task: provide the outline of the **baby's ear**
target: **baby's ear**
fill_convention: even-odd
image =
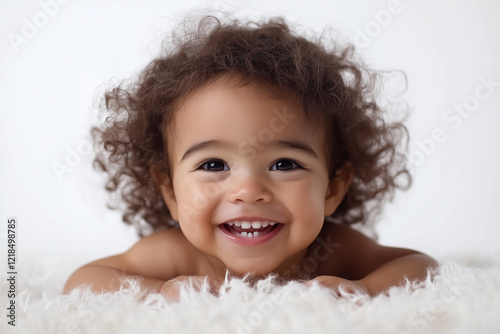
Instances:
[[[174,221],[178,221],[178,208],[176,199],[172,183],[170,178],[168,174],[159,171],[155,166],[150,166],[150,174],[154,182],[160,191],[163,198],[164,202],[167,206],[171,217]]]
[[[342,168],[337,170],[334,177],[330,179],[325,199],[325,216],[329,216],[333,214],[342,201],[342,200],[347,192],[352,181],[354,177],[354,172],[352,167],[350,163],[348,163]]]

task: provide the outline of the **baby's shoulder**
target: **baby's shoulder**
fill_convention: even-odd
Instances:
[[[338,276],[349,279],[361,279],[384,264],[396,258],[417,253],[413,250],[402,248],[389,247],[381,245],[372,238],[357,230],[347,225],[331,224],[325,225],[320,234],[314,243],[315,249],[310,249],[309,252],[314,259],[318,258],[318,275],[327,275]]]
[[[179,229],[165,229],[153,233],[141,239],[126,252],[126,256],[134,263],[141,267],[140,274],[146,276],[165,279],[168,279],[174,276],[195,274],[198,267],[199,251],[193,246],[192,246]]]
[[[331,223],[325,223],[325,225],[309,250],[309,256],[317,260],[319,274],[328,275],[339,276],[344,278],[353,276],[353,269],[360,265],[367,256],[378,248],[376,241],[371,238],[347,225]]]

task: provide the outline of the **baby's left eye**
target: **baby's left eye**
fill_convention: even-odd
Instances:
[[[280,159],[274,163],[271,167],[271,170],[282,171],[289,171],[294,169],[301,168],[301,166],[296,162],[290,159]]]

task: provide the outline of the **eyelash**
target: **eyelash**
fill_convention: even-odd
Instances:
[[[291,162],[294,164],[295,164],[295,168],[293,168],[290,170],[283,171],[285,172],[292,171],[298,169],[308,169],[304,167],[305,166],[301,164],[295,160],[290,158],[283,157],[276,160],[272,163],[271,167],[275,165],[278,162],[284,160]]]
[[[207,169],[201,168],[208,163],[213,162],[221,162],[225,164],[227,166],[226,162],[220,159],[216,158],[210,158],[203,161],[199,164],[196,166],[194,170],[203,170],[209,172],[221,172],[219,171],[211,171]],[[298,169],[302,169],[307,170],[307,168],[303,165],[295,160],[290,158],[282,157],[283,158],[276,159],[271,165],[271,167],[275,165],[276,163],[280,161],[285,160],[289,161],[296,165],[293,169],[284,171],[286,172]],[[221,170],[224,171],[226,170]]]
[[[204,165],[210,162],[221,162],[227,165],[223,160],[215,158],[210,158],[203,161],[199,164],[196,166],[194,170],[203,170],[209,172],[214,172],[203,168],[202,168]]]

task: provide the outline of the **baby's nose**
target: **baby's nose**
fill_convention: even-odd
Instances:
[[[252,203],[259,202],[266,203],[270,201],[273,196],[268,188],[269,184],[266,185],[266,180],[256,175],[240,175],[242,176],[235,177],[232,181],[227,194],[228,200],[235,203],[239,202]]]

